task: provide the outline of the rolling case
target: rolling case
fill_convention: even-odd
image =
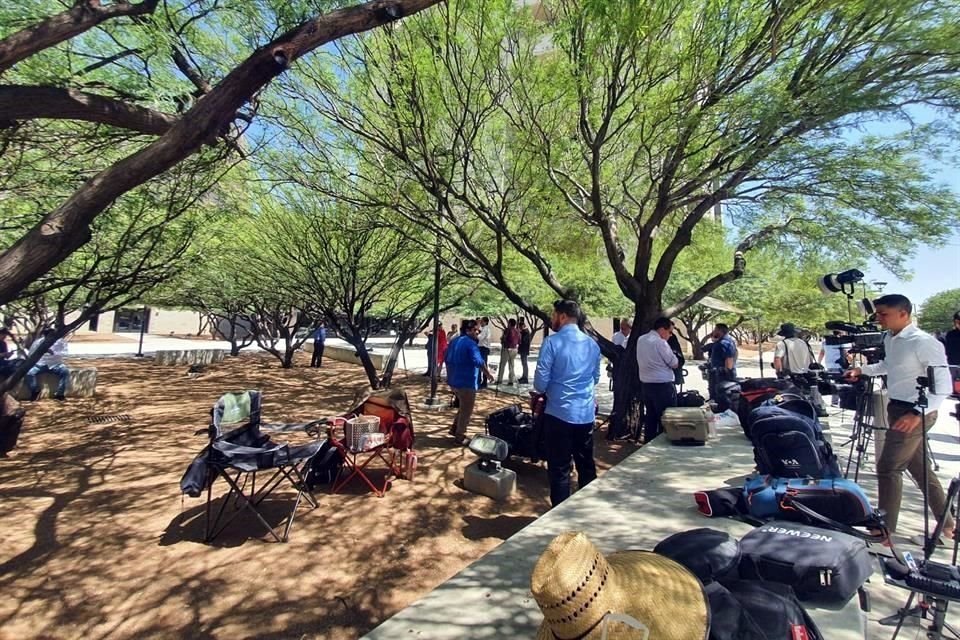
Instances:
[[[700,407],[671,407],[666,409],[661,418],[661,424],[665,433],[671,444],[678,445],[693,446],[704,445],[709,436],[709,429],[708,410]]]

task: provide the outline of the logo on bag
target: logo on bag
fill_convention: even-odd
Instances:
[[[790,625],[791,633],[791,640],[810,640],[809,634],[805,625],[795,624]]]
[[[826,542],[832,542],[832,537],[808,531],[769,526],[761,529],[761,531],[776,534],[815,540]]]
[[[799,461],[795,459],[781,459],[781,463],[787,468],[798,468],[801,466]]]

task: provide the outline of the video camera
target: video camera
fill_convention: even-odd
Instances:
[[[846,332],[848,335],[838,336],[827,336],[824,341],[826,345],[837,346],[845,349],[847,353],[860,354],[866,358],[868,363],[880,362],[885,356],[883,342],[884,334],[877,325],[871,322],[860,324],[838,321],[829,321],[824,325],[828,330]]]

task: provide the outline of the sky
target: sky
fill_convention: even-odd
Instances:
[[[866,283],[887,282],[885,287],[872,286],[877,290],[881,290],[885,293],[900,293],[907,296],[914,303],[921,304],[934,294],[949,289],[960,288],[960,226],[956,226],[945,244],[932,246],[927,244],[921,244],[907,265],[912,277],[908,280],[899,279],[874,260],[865,267],[851,264],[850,268],[860,268],[865,274]],[[954,192],[960,194],[960,167],[931,162],[927,164],[942,182],[951,187]],[[937,117],[932,110],[921,107],[910,108],[910,116],[918,123],[929,122]],[[876,131],[866,130],[871,133],[891,133],[891,122],[876,126]]]
[[[881,289],[885,293],[901,293],[919,304],[934,294],[947,289],[960,288],[960,231],[956,231],[943,247],[924,246],[918,249],[913,259],[909,261],[908,266],[913,275],[910,281],[902,281],[874,261],[864,271],[868,283],[880,281],[888,284]],[[955,186],[960,191],[960,183]],[[877,285],[872,286],[878,290]]]

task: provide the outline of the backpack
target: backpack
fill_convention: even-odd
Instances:
[[[339,474],[343,463],[342,452],[327,439],[313,458],[307,471],[305,480],[308,487],[312,489],[318,486],[334,483]]]
[[[823,640],[822,634],[799,600],[791,587],[771,582],[740,580],[721,583],[715,582],[705,587],[711,613],[710,640]]]
[[[841,476],[836,456],[824,438],[819,422],[810,416],[773,404],[767,403],[750,412],[751,427],[750,431],[758,473],[783,478],[836,478]]]

